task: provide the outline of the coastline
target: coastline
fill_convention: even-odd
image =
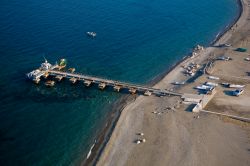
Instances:
[[[99,161],[101,157],[102,157],[107,145],[115,131],[117,127],[117,123],[119,123],[120,119],[124,118],[125,115],[122,114],[125,108],[135,101],[135,100],[139,98],[141,96],[135,96],[137,97],[127,95],[121,97],[118,102],[115,102],[112,106],[112,110],[110,114],[111,114],[108,118],[105,127],[100,133],[97,137],[95,145],[89,158],[82,163],[82,165],[94,165],[98,164]],[[210,43],[208,47],[220,43],[220,40],[224,40],[223,39],[231,29],[233,27],[238,23],[241,18],[244,11],[243,10],[243,4],[242,0],[237,0],[240,9],[238,15],[235,19],[233,19],[231,24],[225,27],[223,31],[219,32],[215,39]],[[157,86],[160,82],[172,72],[173,72],[182,64],[191,59],[191,55],[186,56],[171,67],[168,69],[164,71],[148,82],[147,85]]]

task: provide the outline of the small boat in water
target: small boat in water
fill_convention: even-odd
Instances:
[[[95,32],[86,32],[87,35],[94,38],[95,36],[96,38],[97,33]]]

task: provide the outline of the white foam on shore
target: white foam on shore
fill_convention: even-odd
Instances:
[[[93,145],[92,145],[88,153],[86,158],[88,159],[91,155],[92,151],[92,150],[94,147],[96,143],[96,139]]]

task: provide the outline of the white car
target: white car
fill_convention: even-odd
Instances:
[[[237,90],[233,91],[233,95],[235,96],[239,96],[245,91],[242,89],[235,89]]]

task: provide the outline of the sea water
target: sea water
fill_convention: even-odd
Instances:
[[[28,0],[0,0],[0,7],[0,142],[0,164],[5,166],[22,165],[34,165],[38,166],[57,165],[79,165],[86,157],[90,148],[100,131],[106,123],[106,119],[110,112],[112,103],[123,95],[110,91],[101,91],[96,88],[85,88],[81,83],[73,87],[67,80],[51,88],[46,88],[43,84],[35,85],[25,79],[25,74],[37,68],[43,61],[44,56],[49,62],[53,63],[61,58],[67,58],[69,67],[75,67],[77,72],[133,83],[146,84],[151,80],[180,60],[197,44],[208,45],[216,36],[220,32],[236,18],[239,12],[239,7],[236,0],[160,0],[156,1],[148,0],[72,0],[68,1],[62,0],[44,0],[40,1]],[[98,34],[94,40],[86,36],[86,31],[94,31]]]

